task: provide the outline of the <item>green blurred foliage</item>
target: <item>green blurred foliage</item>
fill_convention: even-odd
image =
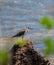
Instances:
[[[54,18],[50,18],[50,17],[45,16],[41,18],[40,17],[40,21],[39,19],[41,25],[45,27],[46,29],[50,29],[54,28]]]
[[[52,51],[53,53],[54,47],[54,40],[53,40],[49,37],[45,38],[44,37],[43,41],[46,47],[45,51],[44,52],[44,53],[46,56],[50,54]]]
[[[47,29],[50,30],[50,29],[54,29],[54,18],[53,17],[49,17],[45,16],[41,18],[40,17],[40,21],[39,19],[41,25]],[[46,38],[44,38],[43,41],[46,47],[45,51],[44,52],[44,53],[46,56],[49,55],[53,50],[54,52],[54,40],[51,39],[53,38],[48,37]]]
[[[6,65],[7,64],[8,54],[4,49],[1,49],[0,52],[0,64],[2,65]]]
[[[23,47],[25,44],[26,40],[21,38],[17,38],[19,39],[16,39],[14,43],[20,46],[21,47]]]

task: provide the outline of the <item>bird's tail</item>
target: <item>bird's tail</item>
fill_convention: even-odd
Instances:
[[[15,34],[14,36],[10,37],[12,38],[17,37]]]

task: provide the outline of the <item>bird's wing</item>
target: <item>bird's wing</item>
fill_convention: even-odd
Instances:
[[[24,35],[25,31],[21,31],[19,32],[15,35],[11,37],[19,37],[23,35]]]

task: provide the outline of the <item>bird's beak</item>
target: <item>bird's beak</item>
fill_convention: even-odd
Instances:
[[[34,28],[29,28],[31,30]]]

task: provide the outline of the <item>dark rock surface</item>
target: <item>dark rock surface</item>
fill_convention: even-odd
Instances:
[[[11,51],[11,61],[9,65],[50,65],[49,61],[45,59],[43,59],[45,58],[41,56],[38,52],[33,49],[32,42],[28,41],[30,42],[25,43],[27,44],[22,47],[17,46],[19,45],[14,45]]]

